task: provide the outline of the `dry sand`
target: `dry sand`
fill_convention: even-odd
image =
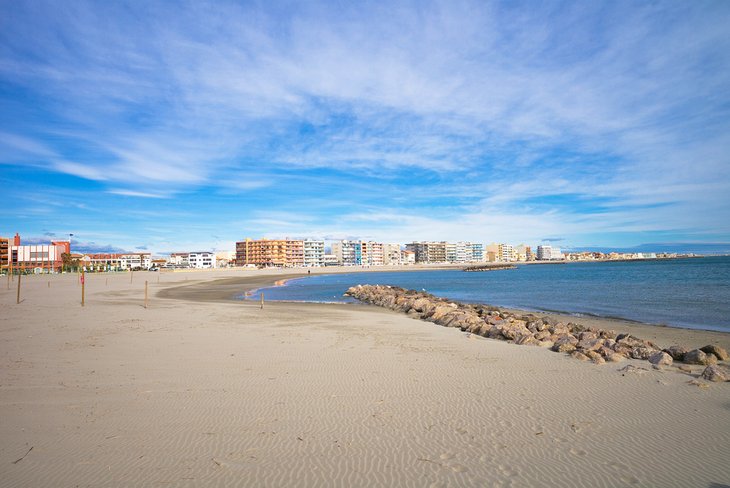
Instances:
[[[80,288],[74,275],[23,278],[22,303],[15,305],[15,290],[0,284],[0,486],[613,486],[730,486],[730,384],[688,385],[693,376],[673,371],[652,371],[646,362],[630,362],[648,370],[624,374],[617,370],[628,363],[595,366],[541,349],[485,339],[370,306],[275,303],[232,302],[229,297],[288,276],[287,272],[236,271],[195,273],[135,273],[131,284],[129,274],[87,276],[86,307],[80,308]],[[667,345],[679,338],[684,345],[728,344],[727,334],[635,326]],[[150,282],[150,308],[143,308],[144,281]],[[626,324],[612,322],[608,328],[619,330]]]

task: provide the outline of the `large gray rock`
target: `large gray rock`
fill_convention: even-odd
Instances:
[[[725,371],[716,365],[709,365],[704,370],[701,375],[702,378],[713,382],[721,382],[730,381],[730,375]]]
[[[632,348],[631,353],[631,357],[635,359],[647,360],[651,356],[656,352],[653,348],[648,347],[644,345]]]
[[[672,365],[673,361],[672,357],[667,352],[660,351],[651,355],[648,359],[650,363],[656,366],[668,366]]]
[[[683,360],[685,363],[690,364],[707,365],[715,363],[716,359],[714,355],[708,355],[704,352],[699,349],[695,349],[686,353]]]
[[[596,338],[594,333],[593,335],[594,337],[580,340],[577,346],[578,349],[584,351],[584,352],[589,351],[594,351],[600,349],[604,343],[604,339],[600,338]],[[580,335],[586,334],[585,332]]]
[[[718,360],[723,361],[728,360],[729,356],[727,351],[723,348],[719,346],[715,345],[708,345],[699,349],[707,354],[712,354],[716,356]]]
[[[670,355],[674,361],[683,361],[685,354],[690,351],[685,347],[674,345],[667,348],[663,350],[663,351]]]

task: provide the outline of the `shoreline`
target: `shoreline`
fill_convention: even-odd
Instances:
[[[730,349],[730,331],[722,331],[646,323],[629,319],[588,315],[576,315],[568,313],[527,310],[508,307],[497,307],[501,310],[522,314],[536,314],[541,316],[550,317],[562,322],[574,322],[590,327],[614,330],[619,333],[624,332],[655,342],[665,347],[677,344],[684,344],[695,347],[701,347],[710,343],[719,345],[726,349]],[[158,291],[159,298],[181,299],[206,302],[237,302],[255,304],[254,300],[236,298],[246,294],[274,286],[286,286],[287,282],[296,279],[306,278],[315,274],[325,275],[330,273],[322,272],[309,274],[305,273],[290,273],[286,275],[266,274],[255,276],[206,281],[202,283],[185,285]],[[346,307],[376,307],[365,303],[291,301],[287,300],[269,300],[266,304],[293,304],[307,306]],[[231,293],[233,287],[239,293]]]

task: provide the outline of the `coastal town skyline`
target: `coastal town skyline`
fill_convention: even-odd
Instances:
[[[193,3],[6,2],[0,3],[0,164],[5,206],[0,225],[6,234],[23,233],[25,242],[71,238],[80,250],[167,253],[182,249],[230,249],[246,235],[392,241],[431,240],[552,244],[571,249],[671,249],[680,252],[730,252],[730,160],[726,148],[730,146],[730,37],[727,33],[730,5],[724,2],[635,4],[623,2],[527,5],[477,2],[360,4],[317,2],[295,5],[217,2],[214,7]]]

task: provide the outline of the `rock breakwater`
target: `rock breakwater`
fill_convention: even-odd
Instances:
[[[728,359],[728,352],[714,344],[691,350],[677,345],[662,349],[652,342],[626,334],[618,334],[611,330],[602,330],[571,322],[564,323],[550,317],[509,312],[489,305],[460,303],[426,293],[392,286],[376,285],[358,285],[348,289],[345,294],[361,301],[405,313],[409,316],[448,327],[454,327],[466,332],[492,339],[510,341],[519,345],[530,345],[549,348],[556,352],[568,354],[577,359],[595,363],[618,362],[628,359],[647,360],[656,368],[671,367],[675,361],[687,364],[707,366],[701,377],[712,377],[714,381],[730,381],[730,372],[725,366],[718,368],[717,363]]]

